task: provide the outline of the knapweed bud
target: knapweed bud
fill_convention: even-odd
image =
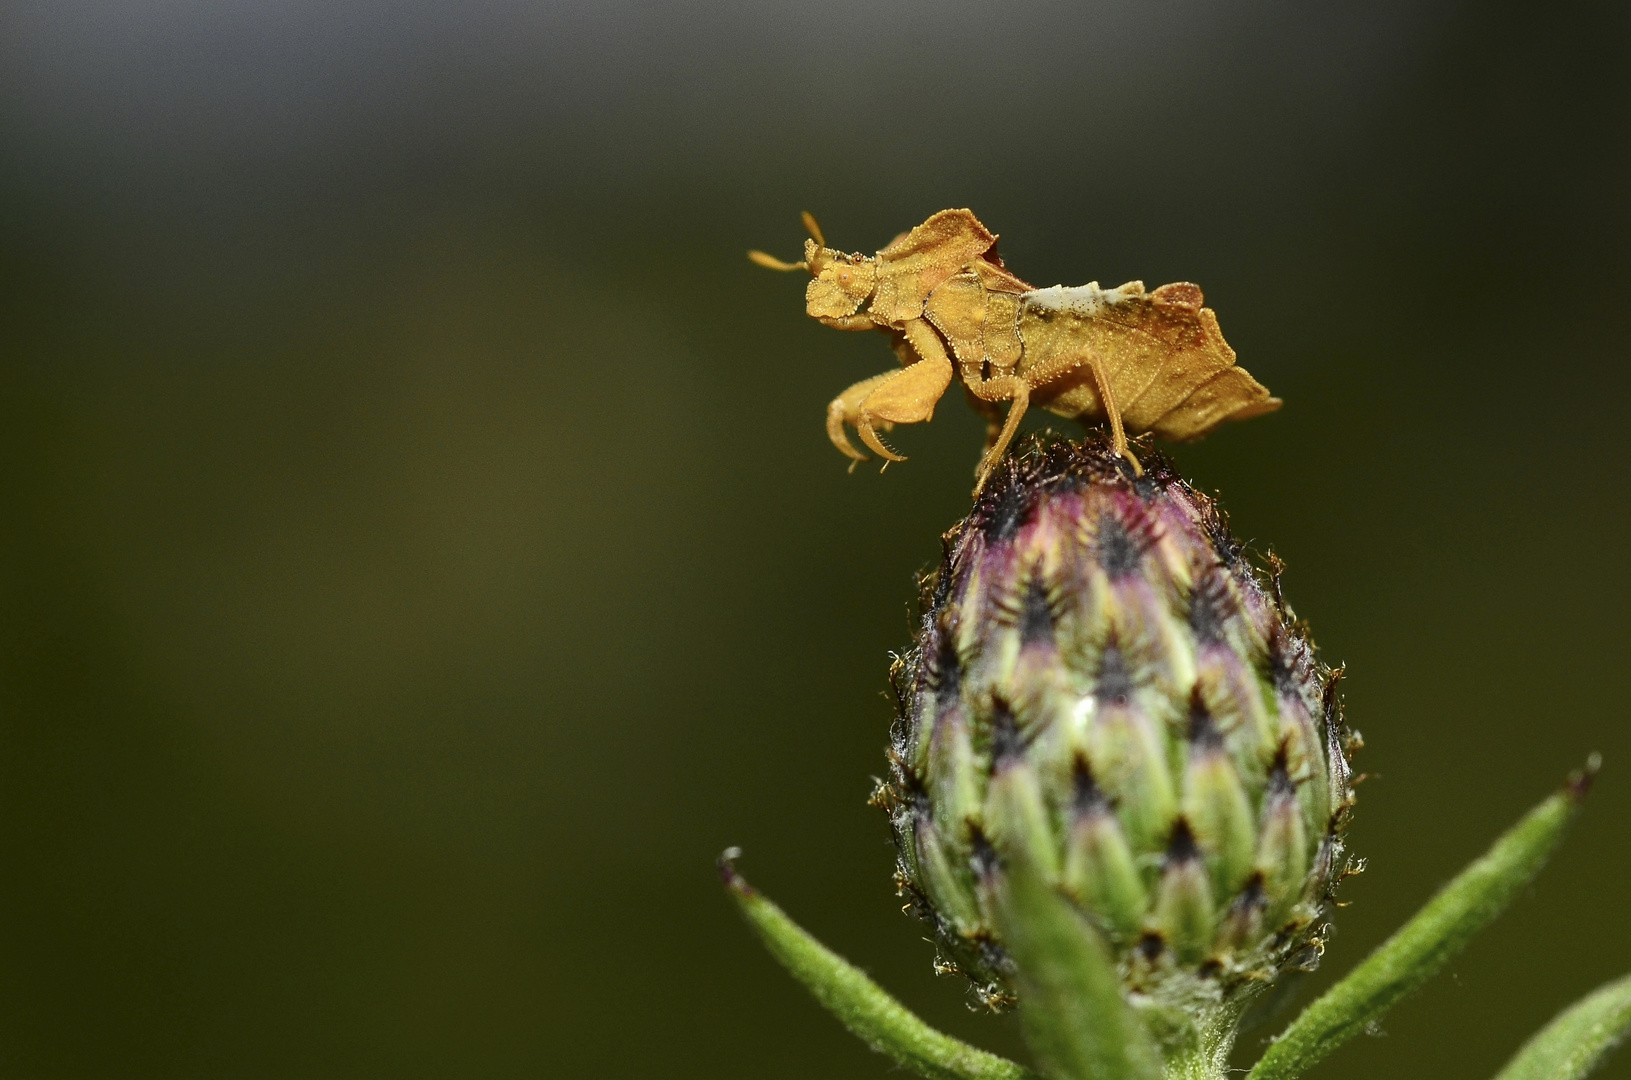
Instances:
[[[1279,597],[1278,583],[1255,572],[1216,506],[1152,453],[1141,476],[1091,436],[1085,443],[1034,439],[1009,456],[988,484],[969,517],[946,534],[942,564],[925,582],[920,636],[893,673],[901,710],[893,732],[891,776],[877,794],[893,820],[901,890],[936,931],[941,967],[965,974],[988,1005],[1005,1005],[1025,983],[998,927],[1004,872],[1018,860],[1069,900],[1112,959],[1129,1002],[1229,1014],[1287,969],[1312,966],[1319,956],[1324,915],[1341,872],[1342,833],[1353,798],[1347,754],[1357,742],[1342,722],[1334,673],[1318,661],[1305,631]]]

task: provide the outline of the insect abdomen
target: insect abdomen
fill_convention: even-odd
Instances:
[[[1280,402],[1235,362],[1235,355],[1222,336],[1213,312],[1203,307],[1201,289],[1189,283],[1173,283],[1146,294],[1141,282],[1130,282],[1110,291],[1093,284],[1071,288],[1057,286],[1028,293],[1021,298],[1019,333],[1025,350],[1017,372],[1037,380],[1032,400],[1058,414],[1086,420],[1102,419],[1105,413],[1086,356],[1094,353],[1102,364],[1128,431],[1151,432],[1175,442],[1199,438],[1224,420],[1252,416],[1277,408]]]

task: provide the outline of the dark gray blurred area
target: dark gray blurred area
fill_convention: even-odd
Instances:
[[[1563,1003],[1631,967],[1630,555],[1631,11],[1625,4],[459,3],[35,2],[0,13],[0,1071],[14,1077],[883,1077],[889,1072],[771,964],[720,895],[711,859],[739,843],[747,876],[939,1025],[1016,1054],[1013,1025],[972,1013],[892,894],[885,822],[864,803],[886,739],[888,651],[907,643],[915,575],[965,508],[981,426],[953,395],[932,424],[896,433],[909,463],[848,475],[820,426],[831,395],[893,362],[881,339],[828,332],[803,316],[800,283],[749,265],[749,246],[795,258],[806,208],[840,247],[871,251],[938,208],[969,205],[999,233],[1008,264],[1036,283],[1199,281],[1243,363],[1288,405],[1176,454],[1196,483],[1220,492],[1239,533],[1288,560],[1287,592],[1333,662],[1347,661],[1349,716],[1368,741],[1354,849],[1372,859],[1305,998],[1352,964],[1593,748],[1606,764],[1584,821],[1535,889],[1446,973],[1316,1077],[1483,1078]],[[1243,1040],[1248,1062],[1273,1024]]]

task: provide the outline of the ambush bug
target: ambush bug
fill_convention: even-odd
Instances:
[[[840,330],[880,330],[887,336],[902,367],[856,383],[828,404],[827,431],[834,446],[856,462],[868,459],[848,438],[847,427],[887,462],[903,460],[878,435],[895,425],[929,420],[955,374],[961,377],[971,403],[987,420],[987,442],[977,469],[977,494],[1005,451],[1027,409],[1033,404],[1065,417],[1108,424],[1116,452],[1142,473],[1127,444],[1127,433],[1151,433],[1174,442],[1197,440],[1224,421],[1245,419],[1275,410],[1282,403],[1238,365],[1197,285],[1174,282],[1147,293],[1139,280],[1106,290],[1097,284],[1037,289],[1008,272],[993,248],[997,239],[965,208],[938,212],[870,257],[828,248],[813,215],[802,214],[808,232],[803,261],[788,263],[756,250],[748,253],[754,263],[780,271],[808,270],[807,313],[825,325]],[[998,406],[1010,402],[1005,418]]]

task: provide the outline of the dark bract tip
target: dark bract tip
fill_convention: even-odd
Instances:
[[[1007,702],[994,696],[992,703],[992,767],[994,771],[1007,764],[1024,759],[1025,741],[1018,727],[1017,720]]]
[[[1165,858],[1169,864],[1177,864],[1202,858],[1196,837],[1187,819],[1179,817],[1174,824],[1167,846]]]
[[[738,873],[735,867],[735,860],[741,857],[743,850],[735,845],[724,850],[716,861],[721,878],[726,887],[743,896],[753,895],[755,891]]]
[[[1594,751],[1589,755],[1583,768],[1571,773],[1565,783],[1565,791],[1573,801],[1580,803],[1589,792],[1601,765],[1601,753]]]

